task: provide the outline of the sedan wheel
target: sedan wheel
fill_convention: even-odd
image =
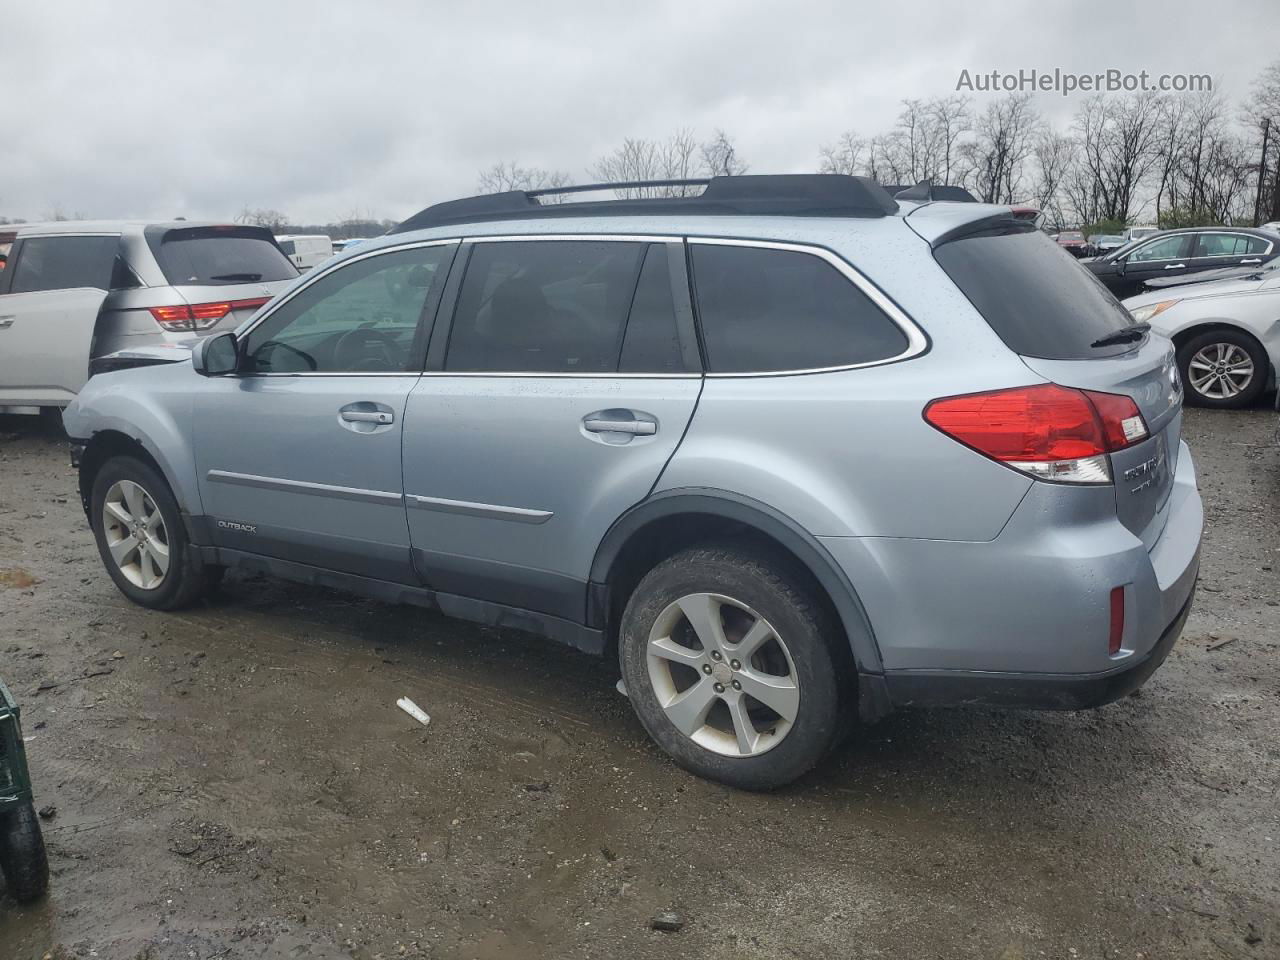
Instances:
[[[157,590],[164,582],[170,563],[169,535],[161,513],[153,497],[137,482],[121,479],[109,486],[102,508],[102,522],[106,545],[112,560],[125,578],[136,587],[146,590]]]
[[[690,593],[669,604],[658,616],[650,632],[647,648],[647,671],[658,702],[676,729],[704,748],[729,757],[756,757],[778,745],[788,734],[799,711],[801,693],[796,669],[788,648],[772,625],[747,604],[727,596],[709,593]]]
[[[1255,375],[1255,366],[1248,353],[1236,344],[1219,342],[1206,345],[1193,354],[1188,364],[1188,375],[1191,387],[1201,396],[1214,400],[1232,400],[1248,390]]]

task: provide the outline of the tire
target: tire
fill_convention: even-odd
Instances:
[[[1210,408],[1229,409],[1248,407],[1255,403],[1266,388],[1270,367],[1268,356],[1259,342],[1244,332],[1228,329],[1208,330],[1190,339],[1178,350],[1177,358],[1188,404]],[[1252,367],[1247,380],[1238,373],[1214,379],[1215,367],[1228,374],[1231,368],[1239,371],[1246,363]]]
[[[10,895],[20,903],[27,903],[42,897],[47,890],[49,877],[47,856],[39,823],[32,802],[28,802],[0,815],[0,869]]]
[[[787,565],[752,547],[728,544],[691,547],[658,564],[640,581],[628,601],[620,624],[619,663],[630,701],[646,731],[680,766],[703,777],[745,790],[769,790],[787,784],[809,771],[839,742],[851,715],[852,663],[834,618]],[[759,635],[766,637],[753,654],[742,655]],[[776,711],[751,694],[766,695]],[[713,642],[701,642],[709,631]]]
[[[90,499],[90,520],[100,556],[110,576],[124,595],[137,604],[151,609],[170,610],[188,605],[205,594],[217,578],[216,568],[203,563],[198,552],[190,545],[178,506],[166,481],[153,467],[133,457],[117,456],[106,461],[95,476]],[[131,517],[139,512],[127,498],[135,488],[140,488],[142,496],[141,532],[146,534],[142,549],[136,547],[118,560],[113,555],[111,537],[118,545],[122,533],[136,545],[139,538],[113,513],[105,520],[109,497]],[[167,566],[159,576],[159,556],[162,548],[167,549]],[[108,531],[108,519],[115,529]],[[158,514],[161,523],[156,524],[154,518]],[[119,499],[122,490],[126,499]]]

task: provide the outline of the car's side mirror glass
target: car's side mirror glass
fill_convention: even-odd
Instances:
[[[192,362],[196,372],[204,376],[221,376],[234,373],[238,365],[238,346],[235,334],[229,332],[202,339],[192,352]]]

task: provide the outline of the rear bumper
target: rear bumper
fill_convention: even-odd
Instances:
[[[1077,710],[1098,707],[1125,697],[1143,685],[1165,660],[1181,633],[1194,599],[1194,588],[1176,618],[1165,629],[1154,646],[1138,660],[1116,670],[1090,675],[994,673],[950,671],[914,671],[885,674],[885,682],[889,698],[894,706],[934,706],[984,705],[1043,710]]]
[[[1159,666],[1180,631],[1191,602],[1198,573],[1203,512],[1190,451],[1181,444],[1163,532],[1150,550],[1117,520],[1114,490],[1109,487],[1073,488],[1035,483],[1000,535],[988,543],[881,538],[821,538],[855,586],[871,623],[884,667],[885,696],[893,705],[983,703],[1065,710],[1108,702],[1139,686]],[[1110,593],[1118,587],[1124,589],[1125,617],[1120,652],[1109,653]]]

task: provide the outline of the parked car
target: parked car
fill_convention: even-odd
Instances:
[[[1089,241],[1093,256],[1105,254],[1124,246],[1126,242],[1122,235],[1104,235],[1098,234],[1090,237]]]
[[[300,272],[305,272],[331,258],[336,250],[328,235],[277,235],[276,240],[281,249]]]
[[[1134,226],[1126,229],[1123,234],[1123,238],[1126,244],[1147,238],[1161,232],[1159,227],[1154,226]]]
[[[849,721],[925,704],[1002,704],[1055,709],[1097,706],[1133,691],[1160,665],[1179,634],[1194,591],[1203,514],[1190,452],[1180,438],[1181,400],[1170,341],[1147,333],[1018,210],[977,204],[897,202],[872,181],[844,176],[714,177],[699,197],[547,204],[517,193],[437,204],[313,273],[240,329],[196,343],[191,360],[98,374],[64,414],[86,512],[108,575],[134,603],[165,610],[193,601],[231,566],[416,604],[489,624],[521,628],[617,658],[628,697],[648,733],[683,767],[740,788],[773,788],[806,772],[836,744]]]
[[[233,329],[299,275],[265,228],[238,225],[188,222],[63,221],[17,226],[7,268],[0,272],[0,413],[37,413],[41,407],[65,407],[87,379],[90,360],[128,347],[176,341]]]
[[[1273,233],[1280,234],[1280,221],[1273,221],[1262,224],[1259,228]]]
[[[1231,267],[1263,265],[1280,254],[1280,238],[1256,228],[1189,228],[1165,231],[1084,263],[1117,298],[1123,299],[1140,293],[1148,280],[1188,277],[1197,272]]]
[[[1152,290],[1123,301],[1136,322],[1149,323],[1151,327],[1175,342],[1181,376],[1187,388],[1188,401],[1197,405],[1224,408],[1246,407],[1254,403],[1267,388],[1275,385],[1280,348],[1280,259],[1272,259],[1269,263],[1246,274],[1210,282]]]
[[[1056,242],[1075,257],[1080,258],[1087,256],[1090,252],[1090,247],[1083,233],[1079,231],[1061,231],[1056,238]]]

